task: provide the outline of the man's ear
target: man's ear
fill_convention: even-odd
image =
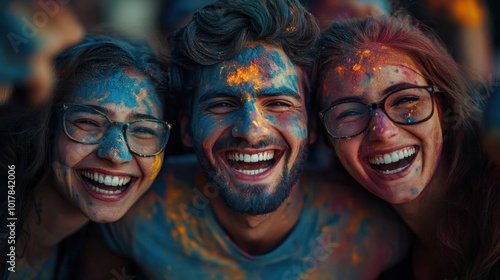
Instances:
[[[308,130],[309,144],[313,144],[316,141],[317,137],[317,126],[318,120],[317,122],[317,117],[314,116],[314,114],[312,114],[308,117],[310,118],[308,121]]]
[[[192,147],[192,140],[190,126],[190,117],[185,110],[181,110],[179,113],[180,129],[182,139],[182,143],[187,147]]]

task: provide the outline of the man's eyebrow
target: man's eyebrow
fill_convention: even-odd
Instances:
[[[276,89],[268,89],[261,91],[257,93],[257,97],[263,98],[264,97],[275,97],[284,96],[291,97],[299,101],[302,99],[300,93],[296,91],[292,90],[288,88],[280,88]]]
[[[211,99],[218,98],[237,98],[238,96],[234,93],[230,91],[226,90],[211,90],[203,92],[203,95],[200,97],[199,102],[200,103],[204,102]]]

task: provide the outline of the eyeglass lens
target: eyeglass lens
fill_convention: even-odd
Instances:
[[[68,136],[72,139],[78,142],[88,144],[97,144],[104,137],[112,124],[106,116],[89,107],[81,106],[72,106],[65,110],[64,119],[64,128]],[[129,123],[125,130],[127,141],[130,149],[135,153],[147,155],[154,154],[162,150],[168,140],[170,130],[168,126],[164,123],[151,120],[138,120]]]
[[[398,91],[391,94],[385,99],[384,106],[384,110],[386,114],[393,122],[401,124],[410,124],[419,122],[429,117],[432,113],[433,108],[432,97],[427,88],[410,88]],[[338,104],[326,112],[323,118],[325,124],[330,134],[335,137],[350,137],[358,134],[364,131],[369,124],[371,118],[370,105],[361,102],[353,101]]]

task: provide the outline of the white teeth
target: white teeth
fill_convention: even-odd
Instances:
[[[257,175],[262,173],[270,169],[270,167],[265,167],[267,168],[263,168],[256,170],[237,170],[238,172],[248,175]]]
[[[123,192],[124,188],[121,188],[114,191],[111,191],[103,189],[96,187],[91,184],[89,184],[90,187],[93,191],[104,194],[119,194]]]
[[[380,170],[376,170],[383,174],[394,174],[399,172],[403,170],[409,166],[409,165],[409,164],[402,167],[398,168],[394,170],[388,170],[384,171]]]
[[[399,160],[412,156],[416,151],[414,147],[410,148],[405,148],[401,150],[393,152],[389,154],[379,155],[368,159],[369,163],[372,164],[378,165],[382,164],[386,164],[398,162]]]
[[[263,153],[253,154],[232,154],[228,153],[227,156],[228,159],[234,161],[253,162],[266,161],[270,160],[274,158],[274,151],[271,151],[267,152],[267,151]]]
[[[104,182],[105,185],[112,185],[112,180],[110,176],[106,176]]]
[[[383,158],[383,162],[387,164],[392,163],[392,159],[390,155],[386,154],[385,154]]]
[[[92,172],[83,171],[81,174],[85,177],[93,181],[109,186],[122,186],[130,182],[131,178],[132,177],[123,177],[106,175],[97,173],[98,172],[90,173]]]

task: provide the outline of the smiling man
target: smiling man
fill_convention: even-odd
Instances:
[[[132,259],[146,279],[373,279],[402,256],[407,249],[406,232],[394,215],[338,171],[326,174],[309,171],[303,173],[309,144],[316,137],[308,128],[307,106],[311,93],[309,77],[315,58],[318,28],[312,16],[295,0],[238,0],[217,1],[199,11],[189,23],[173,36],[173,65],[170,78],[182,101],[181,128],[183,144],[193,147],[198,161],[173,159],[162,172],[152,187],[120,222],[102,228],[105,239],[116,253]]]

